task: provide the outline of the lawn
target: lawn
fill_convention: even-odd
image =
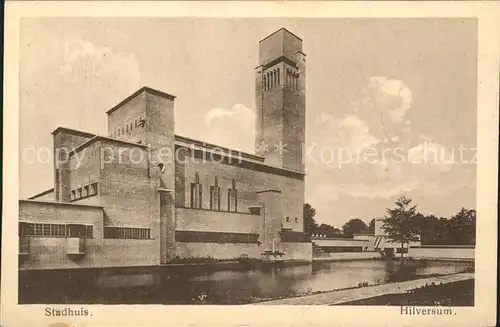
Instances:
[[[390,294],[339,304],[340,305],[379,305],[402,306],[474,306],[474,279],[446,284],[433,284],[424,286],[410,291],[404,294]]]

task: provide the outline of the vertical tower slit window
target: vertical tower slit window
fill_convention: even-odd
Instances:
[[[199,175],[197,171],[195,174],[195,179],[194,183],[191,183],[191,195],[190,199],[191,201],[191,207],[194,208],[201,209],[202,207],[202,186],[199,180]]]
[[[215,177],[214,185],[210,187],[210,209],[213,210],[220,210],[220,188],[218,185],[218,179],[219,178]]]
[[[232,182],[232,186],[229,190],[228,188],[228,211],[233,212],[237,212],[237,199],[238,201],[237,195],[237,191],[235,183],[235,181],[233,178]]]

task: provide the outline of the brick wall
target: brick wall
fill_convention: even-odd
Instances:
[[[196,243],[176,242],[176,254],[181,258],[208,257],[212,257],[218,259],[231,259],[240,257],[242,255],[246,255],[251,258],[260,258],[262,252],[264,251],[262,247],[257,244],[227,243]]]
[[[136,147],[119,144],[113,141],[102,141],[100,146],[106,149],[103,150],[102,169],[100,172],[99,189],[100,200],[105,212],[105,222],[107,226],[138,227],[147,228],[151,228],[151,216],[150,181],[148,175],[148,161],[140,157],[147,158],[146,150]],[[127,151],[121,151],[122,148]]]
[[[87,133],[70,130],[63,128],[58,128],[53,133],[54,161],[54,183],[55,201],[69,202],[70,198],[69,179],[68,181],[69,167],[68,169],[69,162],[67,159],[69,152],[91,139],[94,135]]]
[[[231,164],[227,164],[200,160],[193,156],[193,152],[186,152],[187,157],[184,161],[182,170],[177,168],[176,173],[176,181],[177,185],[176,194],[177,207],[181,205],[178,197],[183,195],[183,207],[190,207],[190,184],[195,181],[195,174],[198,173],[202,186],[203,208],[210,209],[210,186],[214,185],[215,176],[218,178],[218,182],[221,192],[221,211],[227,210],[227,192],[232,186],[232,180],[234,179],[238,195],[238,212],[249,213],[248,207],[260,204],[256,192],[268,189],[277,189],[282,190],[278,200],[281,202],[282,212],[281,222],[284,228],[290,228],[295,231],[303,231],[303,214],[304,192],[304,184],[303,180],[276,174],[259,171],[240,167],[236,161]],[[182,187],[183,192],[179,191]]]
[[[197,231],[229,232],[244,233],[259,233],[260,227],[260,216],[256,215],[228,212],[192,209],[188,208],[176,208],[176,230]]]
[[[429,247],[410,247],[408,254],[409,257],[424,259],[454,259],[475,260],[475,248],[467,246],[455,246],[457,247],[449,246],[444,246],[440,247],[436,246]]]
[[[54,203],[25,200],[20,200],[20,222],[28,222],[62,224],[84,224],[93,226],[93,238],[86,238],[86,253],[83,257],[73,258],[69,257],[66,252],[68,237],[29,237],[30,256],[21,264],[20,268],[28,270],[35,269],[64,269],[94,267],[109,267],[153,265],[157,264],[159,259],[159,253],[156,240],[131,240],[103,239],[103,209],[99,207],[73,204]]]
[[[278,248],[282,252],[286,255],[282,256],[284,260],[301,260],[312,261],[312,243],[296,242],[280,242]]]

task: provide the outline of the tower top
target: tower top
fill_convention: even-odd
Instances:
[[[284,28],[282,28],[262,39],[259,43],[259,64],[264,66],[278,59],[291,60],[292,62],[296,62],[296,56],[297,52],[302,52],[302,39],[291,32]]]

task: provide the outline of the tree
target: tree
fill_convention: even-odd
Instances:
[[[317,224],[314,218],[316,211],[310,204],[306,203],[307,204],[304,204],[303,216],[304,228],[304,232],[308,234],[314,234],[317,227]]]
[[[375,218],[373,218],[370,222],[368,228],[368,232],[373,235],[375,234]]]
[[[390,241],[396,243],[400,243],[403,250],[404,244],[407,243],[419,240],[419,231],[416,216],[416,206],[411,206],[412,199],[403,196],[398,198],[393,209],[386,209],[388,214],[385,218],[382,228]],[[401,251],[401,259],[403,259],[403,251]]]
[[[455,245],[475,245],[476,214],[476,209],[466,209],[462,207],[459,213],[458,213],[451,218],[448,223],[449,239],[449,243]]]
[[[352,238],[354,234],[356,234],[365,233],[368,229],[368,227],[365,222],[358,218],[354,218],[352,219],[351,219],[346,223],[342,226],[343,234],[343,236],[348,238]]]
[[[331,237],[333,238],[338,237],[342,237],[342,231],[339,229],[332,226],[331,225],[322,223],[321,225],[317,226],[314,233],[317,234],[324,235],[327,237]]]

